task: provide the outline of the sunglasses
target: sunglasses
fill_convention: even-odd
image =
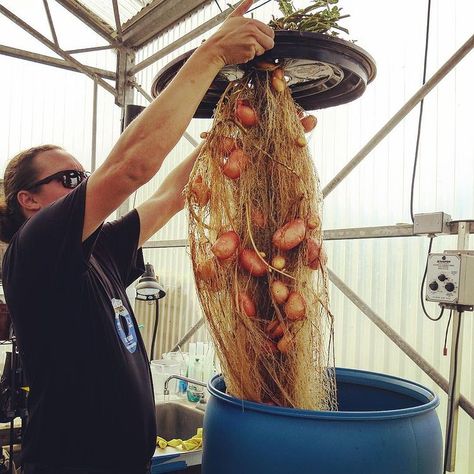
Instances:
[[[25,188],[26,190],[30,190],[37,187],[55,180],[60,182],[64,188],[71,189],[75,188],[88,177],[92,173],[88,172],[75,170],[63,170],[65,171],[60,171],[42,179]]]

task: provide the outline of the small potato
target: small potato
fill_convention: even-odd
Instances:
[[[244,249],[240,251],[239,258],[239,262],[241,267],[249,273],[254,276],[259,277],[266,275],[267,271],[267,267],[266,265],[253,249]]]
[[[307,248],[307,265],[310,269],[315,270],[319,269],[321,265],[322,261],[325,263],[325,261],[322,260],[325,259],[325,255],[320,244],[319,244],[315,239],[311,238],[306,240]]]
[[[273,330],[271,333],[271,337],[274,339],[278,339],[282,337],[285,331],[285,328],[283,324],[281,323],[279,323]]]
[[[302,295],[297,292],[291,292],[288,297],[287,301],[284,307],[285,314],[289,319],[293,321],[300,320],[304,318],[306,313],[306,303]]]
[[[272,76],[271,82],[273,89],[277,92],[282,92],[285,90],[286,86],[286,85],[285,81],[274,76],[273,78]]]
[[[281,250],[289,250],[295,247],[301,243],[304,239],[306,232],[306,228],[305,224],[303,220],[298,218],[287,223],[273,234],[272,241],[275,246],[276,247]]]
[[[240,239],[238,235],[235,231],[228,231],[221,234],[214,244],[212,245],[211,250],[216,257],[221,260],[225,260],[229,258],[234,255],[240,244]]]
[[[314,214],[312,214],[308,217],[307,222],[307,226],[309,230],[319,229],[321,225],[321,221],[318,215]]]
[[[277,304],[282,304],[286,302],[288,298],[290,293],[288,288],[284,283],[279,280],[276,280],[271,283],[270,288],[271,293],[274,299]]]
[[[193,181],[191,185],[191,191],[197,203],[200,207],[204,207],[208,202],[210,198],[211,193],[209,188],[203,181],[202,176],[198,175]]]
[[[299,136],[295,141],[296,145],[302,148],[306,146],[307,145],[307,141],[305,137],[303,136]]]
[[[196,277],[200,280],[204,281],[208,283],[215,279],[216,275],[216,270],[215,263],[214,259],[211,258],[197,265],[196,272]]]
[[[311,131],[315,128],[317,124],[317,120],[315,116],[311,115],[304,116],[306,117],[301,118],[300,122],[304,129],[305,133],[309,133]]]
[[[250,318],[254,318],[256,315],[256,308],[255,304],[251,298],[249,297],[247,293],[243,292],[239,292],[238,296],[239,306],[240,304],[240,309],[244,314]]]
[[[293,346],[293,338],[291,334],[287,333],[279,340],[277,344],[277,348],[281,353],[288,354],[291,349]]]
[[[285,81],[284,80],[284,73],[283,69],[279,68],[278,68],[274,70],[272,74],[273,78],[277,78],[277,79]]]
[[[280,255],[276,255],[275,258],[274,256],[271,263],[273,267],[279,270],[283,270],[285,268],[286,262],[286,261],[284,257]]]
[[[243,151],[239,149],[235,149],[230,155],[226,161],[222,169],[224,175],[231,179],[238,179],[247,166],[250,160],[248,156]]]

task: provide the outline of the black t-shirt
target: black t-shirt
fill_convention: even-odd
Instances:
[[[142,473],[154,453],[156,434],[153,393],[149,367],[144,345],[124,289],[144,271],[142,252],[137,249],[140,227],[138,212],[132,211],[116,222],[104,223],[86,242],[81,243],[85,205],[86,181],[66,196],[43,209],[27,221],[14,237],[5,254],[3,272],[5,293],[30,391],[28,396],[29,420],[23,443],[23,462],[45,465],[91,468],[109,468],[129,474]]]

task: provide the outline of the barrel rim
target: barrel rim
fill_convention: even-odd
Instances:
[[[336,378],[341,381],[354,382],[360,385],[367,385],[392,391],[409,396],[422,402],[419,406],[391,410],[369,411],[321,411],[272,406],[239,399],[222,392],[215,387],[218,381],[223,380],[223,375],[216,375],[208,382],[208,391],[215,397],[240,408],[279,416],[315,419],[330,419],[336,421],[357,421],[366,420],[377,421],[381,420],[405,418],[421,415],[433,410],[439,405],[439,398],[434,392],[418,383],[387,374],[347,368],[336,368]]]

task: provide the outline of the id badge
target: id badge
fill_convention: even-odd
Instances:
[[[111,300],[115,315],[115,324],[116,330],[122,342],[126,348],[130,353],[135,353],[137,346],[137,338],[134,325],[131,317],[128,311],[120,299],[115,299],[115,298]]]

